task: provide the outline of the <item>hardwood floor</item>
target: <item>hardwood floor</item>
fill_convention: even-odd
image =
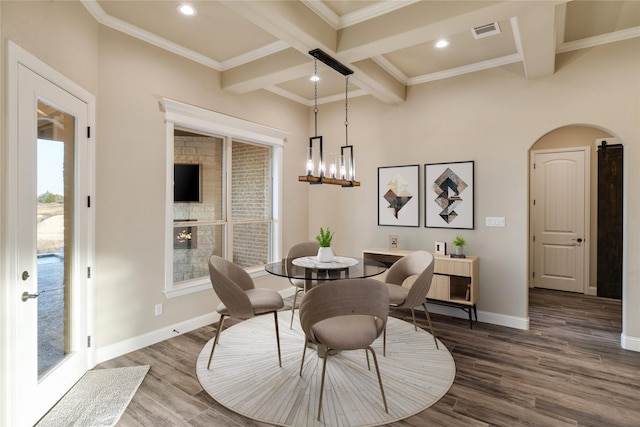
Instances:
[[[622,310],[620,301],[553,291],[535,289],[530,291],[530,331],[524,331],[480,323],[469,329],[468,320],[432,314],[432,320],[438,337],[447,347],[455,359],[457,371],[455,381],[448,394],[427,410],[390,426],[396,427],[447,426],[638,426],[640,422],[640,353],[619,348]],[[152,368],[117,426],[214,426],[229,427],[266,425],[240,416],[217,404],[201,387],[195,373],[196,358],[203,346],[215,333],[215,324],[176,337],[103,363],[97,368],[105,368],[149,364]],[[391,314],[410,321],[410,311],[398,311]],[[426,325],[425,317],[419,316],[422,326]]]

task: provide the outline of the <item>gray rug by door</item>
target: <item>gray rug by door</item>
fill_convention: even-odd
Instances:
[[[60,401],[41,419],[37,426],[42,427],[53,426],[57,427],[68,426],[89,427],[98,426],[114,426],[120,418],[149,370],[150,366],[142,366],[108,369],[103,369],[88,371]]]

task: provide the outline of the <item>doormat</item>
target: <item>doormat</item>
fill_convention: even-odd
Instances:
[[[120,418],[149,370],[149,365],[142,366],[108,369],[89,370],[74,386],[36,425],[38,427],[87,426],[114,426]]]

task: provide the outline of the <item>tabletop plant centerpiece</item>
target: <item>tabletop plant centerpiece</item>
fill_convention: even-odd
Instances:
[[[461,235],[457,235],[453,241],[452,244],[453,245],[455,249],[455,253],[450,255],[453,258],[465,258],[464,251],[464,247],[466,244],[466,240]]]
[[[318,251],[317,258],[319,262],[332,262],[334,254],[331,248],[331,243],[334,233],[330,232],[329,227],[327,227],[326,232],[321,226],[320,230],[320,234],[315,237],[318,242],[320,246]]]

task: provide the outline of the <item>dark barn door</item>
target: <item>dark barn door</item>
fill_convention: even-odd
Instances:
[[[604,141],[602,146],[598,148],[598,215],[597,296],[619,299],[622,299],[622,265],[623,243],[623,217],[622,213],[623,195],[623,146],[618,144],[609,146]]]

